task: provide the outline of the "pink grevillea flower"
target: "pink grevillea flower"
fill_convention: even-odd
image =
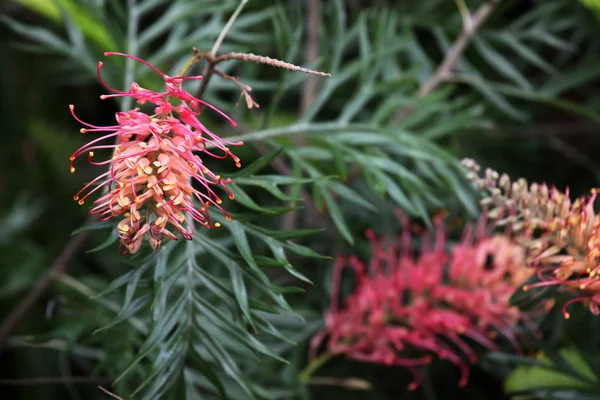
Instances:
[[[419,385],[418,367],[430,363],[435,357],[447,360],[456,365],[461,373],[460,385],[466,385],[469,373],[468,362],[474,363],[478,359],[472,346],[476,343],[488,349],[497,349],[495,339],[503,336],[519,351],[518,333],[525,327],[532,329],[531,317],[509,304],[509,298],[530,275],[524,272],[524,250],[505,236],[492,236],[486,233],[482,224],[475,228],[467,228],[462,241],[448,250],[444,231],[440,222],[435,230],[422,236],[420,253],[415,256],[411,253],[411,236],[407,228],[398,240],[378,239],[372,231],[365,232],[374,253],[367,266],[355,256],[346,257],[340,256],[335,263],[331,307],[325,317],[325,329],[314,336],[311,346],[313,354],[324,340],[329,354],[341,354],[353,360],[407,367],[415,378],[408,388],[412,390]],[[356,277],[356,287],[353,293],[345,299],[342,306],[338,302],[341,274],[344,267],[351,267]]]
[[[139,104],[151,103],[155,106],[153,115],[149,115],[137,109],[116,113],[116,125],[100,127],[83,122],[74,114],[74,105],[69,106],[73,117],[87,128],[80,129],[82,133],[103,133],[101,137],[92,140],[70,156],[71,172],[75,171],[74,162],[77,157],[87,153],[88,162],[93,165],[106,166],[108,170],[90,182],[73,197],[82,206],[88,197],[96,192],[104,192],[95,202],[90,214],[98,214],[100,221],[123,215],[123,219],[118,223],[118,235],[126,252],[135,253],[141,248],[144,237],[148,237],[151,247],[157,249],[165,237],[177,241],[177,233],[191,241],[195,222],[208,228],[219,227],[219,223],[211,223],[209,206],[217,208],[230,220],[229,214],[221,207],[222,201],[212,188],[220,185],[231,199],[235,198],[226,185],[231,181],[213,173],[205,165],[199,154],[222,159],[229,157],[240,167],[240,160],[230,150],[228,146],[242,146],[242,142],[228,142],[207,129],[198,119],[202,105],[215,110],[235,126],[235,122],[220,111],[182,89],[183,80],[199,80],[202,76],[170,77],[145,61],[130,55],[118,53],[105,53],[106,56],[116,55],[131,58],[145,64],[163,77],[165,84],[165,92],[156,92],[140,87],[135,81],[126,93],[112,88],[103,81],[100,74],[102,63],[98,63],[98,78],[113,93],[100,98],[131,97]],[[94,151],[111,148],[113,157],[104,161],[94,161]],[[213,148],[222,154],[213,153],[209,148]]]

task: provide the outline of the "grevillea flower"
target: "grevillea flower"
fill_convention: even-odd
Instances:
[[[531,316],[510,305],[509,298],[528,276],[523,273],[524,251],[505,236],[492,236],[486,233],[483,224],[473,229],[467,228],[462,240],[450,250],[446,249],[446,237],[440,221],[436,230],[422,236],[420,253],[415,256],[411,253],[411,236],[407,228],[398,240],[378,239],[371,230],[366,233],[372,248],[372,257],[367,266],[355,256],[345,257],[339,256],[335,264],[331,306],[325,317],[326,328],[314,337],[311,345],[313,353],[325,339],[329,354],[342,354],[353,360],[406,367],[413,373],[414,379],[408,389],[415,389],[419,383],[418,367],[430,363],[435,357],[447,360],[459,367],[461,373],[460,386],[465,385],[469,376],[468,362],[474,363],[477,359],[473,345],[477,343],[489,349],[496,349],[495,337],[504,336],[519,351],[518,332],[525,326],[532,327]],[[338,300],[342,268],[349,266],[353,269],[356,277],[356,288],[340,307]]]
[[[561,289],[574,293],[574,297],[563,306],[563,313],[566,319],[570,317],[566,307],[575,302],[586,302],[594,315],[600,314],[600,215],[595,214],[593,206],[599,189],[593,189],[590,196],[582,196],[571,202],[568,189],[564,192],[545,184],[529,183],[523,178],[513,183],[506,174],[501,176],[495,171],[487,169],[483,178],[479,177],[479,166],[472,160],[467,159],[462,162],[470,171],[469,177],[487,196],[481,201],[489,217],[499,225],[506,226],[515,240],[527,250],[526,265],[534,269],[541,282],[523,287],[527,290],[538,287],[557,286]]]
[[[82,206],[88,197],[96,192],[104,192],[95,202],[90,214],[98,214],[100,221],[123,215],[118,225],[118,235],[126,252],[135,253],[141,248],[144,237],[148,237],[151,247],[157,249],[165,237],[177,241],[177,233],[190,241],[193,235],[195,222],[209,228],[218,227],[219,223],[211,223],[209,206],[217,208],[230,220],[229,214],[221,207],[222,199],[214,192],[213,187],[220,186],[226,191],[230,199],[234,197],[226,185],[231,181],[213,173],[207,168],[199,154],[222,159],[231,157],[238,168],[241,162],[227,146],[243,144],[229,142],[212,133],[198,120],[202,105],[215,110],[235,126],[235,122],[214,107],[183,90],[182,83],[186,80],[200,80],[201,76],[168,76],[147,62],[131,55],[105,52],[105,56],[117,55],[134,59],[146,65],[162,76],[165,83],[165,92],[156,92],[140,87],[135,81],[126,93],[112,88],[103,81],[100,73],[103,62],[98,63],[98,76],[103,85],[114,93],[101,96],[102,99],[117,97],[131,97],[140,105],[148,103],[154,105],[154,113],[149,115],[137,109],[116,113],[116,125],[100,127],[83,122],[74,114],[74,105],[69,106],[73,117],[85,126],[80,133],[103,133],[101,137],[92,140],[70,156],[70,171],[75,172],[74,162],[77,157],[87,153],[88,162],[93,165],[106,166],[108,170],[90,182],[73,197]],[[94,151],[111,148],[113,157],[104,161],[94,161]],[[210,148],[223,153],[217,155]]]

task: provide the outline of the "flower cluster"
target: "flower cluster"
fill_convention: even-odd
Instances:
[[[355,256],[338,258],[335,265],[331,307],[325,316],[326,328],[314,337],[312,347],[314,351],[326,337],[328,352],[361,361],[408,367],[415,379],[408,388],[413,389],[419,385],[418,367],[431,362],[434,357],[447,360],[458,366],[461,372],[460,386],[466,384],[468,377],[468,362],[475,362],[477,358],[473,346],[477,343],[489,349],[497,348],[493,340],[499,334],[507,339],[519,350],[518,330],[531,321],[531,317],[508,304],[510,296],[528,277],[523,273],[524,251],[504,235],[492,236],[486,233],[483,223],[474,228],[467,228],[461,241],[448,250],[444,230],[439,221],[437,229],[422,236],[420,253],[416,257],[411,254],[411,236],[407,229],[397,241],[378,239],[372,231],[367,231],[373,253],[368,267]],[[338,303],[339,291],[342,269],[347,266],[353,267],[357,282],[355,290],[344,302],[343,308]]]
[[[70,108],[74,118],[85,126],[80,133],[102,132],[104,135],[88,143],[71,155],[71,172],[76,171],[73,164],[76,158],[86,153],[90,164],[107,166],[107,171],[90,182],[73,197],[81,206],[91,194],[103,190],[103,195],[95,201],[90,213],[98,215],[100,220],[106,220],[120,215],[124,217],[118,224],[118,235],[126,252],[135,253],[140,249],[145,236],[153,249],[157,249],[165,237],[177,241],[177,232],[190,241],[194,232],[194,222],[209,228],[218,227],[219,223],[211,223],[208,206],[214,206],[230,218],[221,206],[222,200],[213,190],[213,186],[221,186],[233,200],[233,195],[226,186],[230,181],[210,171],[197,153],[221,159],[231,157],[238,168],[241,162],[227,146],[243,144],[228,142],[211,132],[198,119],[202,107],[208,107],[223,115],[232,125],[236,124],[220,111],[182,89],[182,83],[186,80],[199,80],[202,76],[170,77],[145,61],[133,56],[119,53],[105,53],[106,56],[117,55],[131,58],[143,63],[162,76],[165,82],[165,92],[156,92],[140,87],[135,81],[126,93],[107,86],[100,74],[102,63],[98,63],[98,78],[113,94],[100,96],[104,99],[114,97],[131,97],[140,105],[148,103],[154,106],[153,114],[149,115],[136,108],[129,111],[116,113],[117,125],[101,127],[82,122],[75,114],[73,104]],[[111,148],[113,157],[104,161],[94,161],[94,151]],[[211,148],[217,149],[222,155],[213,153]],[[197,187],[193,186],[192,181],[197,181]],[[200,205],[198,209],[195,204],[196,199]]]
[[[495,171],[487,168],[484,177],[479,177],[480,167],[472,160],[467,159],[462,162],[470,171],[468,177],[488,196],[481,200],[489,219],[494,220],[496,224],[506,226],[515,240],[527,250],[526,265],[535,269],[540,282],[524,287],[525,291],[536,287],[555,286],[572,292],[576,295],[563,306],[563,313],[566,319],[570,317],[566,307],[575,302],[583,301],[588,303],[590,311],[596,315],[600,314],[600,216],[594,212],[594,203],[599,189],[593,189],[590,196],[582,196],[571,202],[568,189],[564,192],[544,184],[533,183],[530,185],[522,178],[513,183],[506,174],[501,176]]]

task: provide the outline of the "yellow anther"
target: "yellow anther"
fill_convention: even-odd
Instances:
[[[222,225],[218,222],[217,222],[213,225],[217,228],[221,226]]]
[[[89,157],[93,157],[94,156],[94,152],[92,151],[91,151],[88,153]]]
[[[232,194],[230,194],[229,197],[230,200],[234,200],[235,196]]]
[[[106,95],[100,95],[100,99],[103,100],[105,100],[107,98]]]
[[[76,160],[75,159],[75,156],[70,156],[69,160],[72,161]]]
[[[231,218],[228,214],[226,217],[227,222],[228,221],[232,220],[231,219]]]
[[[220,205],[221,203],[222,205],[222,200],[220,199],[218,199],[217,198],[216,203]]]
[[[74,173],[76,169],[73,167],[71,167],[70,170],[71,173]]]
[[[77,195],[76,195],[72,198],[76,201],[79,200],[79,196]]]
[[[78,203],[79,205],[83,205],[84,204],[84,200],[79,200]]]
[[[88,131],[84,128],[81,128],[80,131],[80,133],[84,134]]]
[[[528,285],[524,285],[526,286],[523,286],[523,291],[526,292],[530,289]]]

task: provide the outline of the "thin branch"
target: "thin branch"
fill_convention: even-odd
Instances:
[[[213,58],[215,57],[225,37],[230,30],[242,10],[249,0],[242,0],[228,21],[224,28],[219,35],[209,54]],[[207,64],[202,73],[203,79],[197,94],[196,97],[200,99],[203,95],[206,89],[212,75],[214,68],[216,64],[213,60],[213,62],[209,59]]]
[[[351,390],[360,390],[367,391],[371,389],[371,384],[363,379],[352,377],[343,378],[331,377],[310,377],[306,384],[315,385],[319,385],[336,386]]]
[[[63,274],[66,270],[68,262],[84,243],[89,236],[89,232],[82,232],[71,239],[61,252],[52,265],[49,270],[34,286],[21,302],[19,302],[9,315],[5,318],[0,326],[0,351],[5,347],[8,336],[27,312],[34,306],[37,301],[46,291],[55,277]]]
[[[14,336],[7,339],[7,346],[12,347],[42,348],[68,352],[78,356],[98,360],[105,360],[105,354],[103,350],[91,348],[80,345],[68,343],[64,340],[54,339],[44,342],[38,342],[32,341],[36,338],[33,336]]]
[[[213,72],[222,78],[230,81],[237,85],[241,89],[241,94],[245,99],[248,109],[251,109],[255,107],[258,108],[260,107],[258,103],[253,99],[250,93],[253,89],[248,85],[242,84],[237,78],[226,74],[214,67]],[[238,102],[236,106],[240,103]]]
[[[556,136],[550,136],[548,139],[548,146],[561,154],[566,158],[571,160],[576,164],[586,169],[594,175],[596,176],[600,176],[600,164],[586,154],[582,152],[575,147],[567,143],[563,140]]]
[[[19,386],[43,385],[64,384],[94,384],[110,382],[110,380],[106,378],[82,377],[71,377],[67,376],[65,377],[50,377],[30,378],[8,379],[0,379],[0,385]]]
[[[235,60],[246,62],[253,62],[261,64],[269,65],[274,67],[286,69],[295,72],[302,72],[307,74],[325,77],[330,77],[331,74],[302,67],[277,59],[265,56],[256,55],[252,53],[240,53],[230,52],[213,59],[216,64],[224,61]]]
[[[111,397],[119,400],[123,400],[122,398],[111,392],[101,386],[98,386],[99,389]]]
[[[417,97],[424,97],[432,92],[443,82],[450,76],[461,56],[470,43],[476,32],[479,28],[487,19],[496,6],[502,0],[493,0],[483,3],[473,15],[459,7],[463,20],[463,29],[461,34],[455,42],[431,78],[422,85],[417,92]],[[390,123],[395,123],[399,121],[412,111],[412,108],[404,108],[396,112]],[[464,3],[458,2],[459,6]]]

